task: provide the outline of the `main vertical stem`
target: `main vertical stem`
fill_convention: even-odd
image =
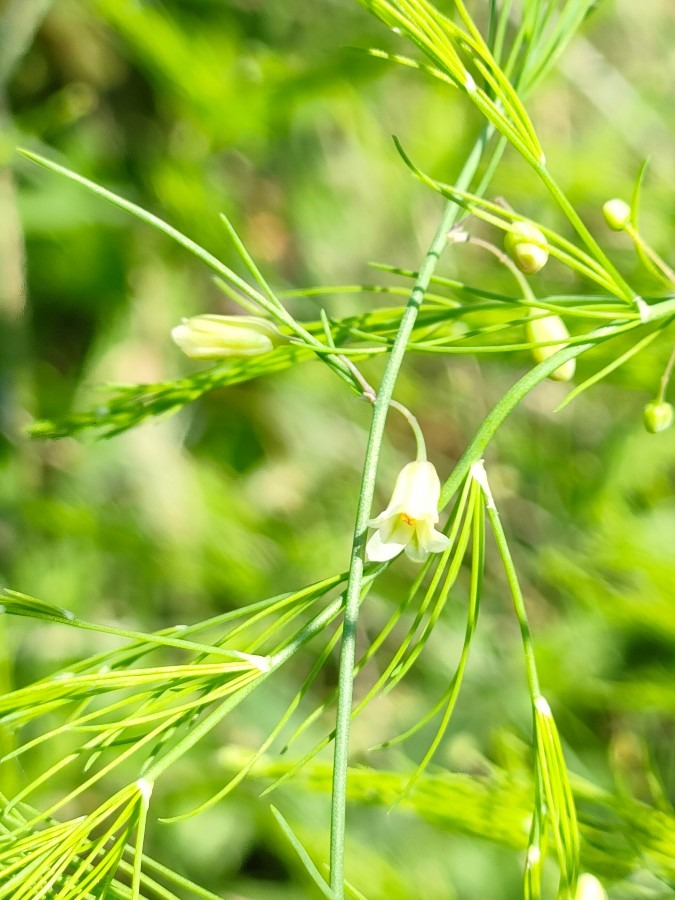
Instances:
[[[344,898],[344,850],[346,827],[346,801],[349,742],[353,689],[353,676],[359,603],[363,577],[365,541],[372,503],[378,464],[386,420],[396,381],[420,307],[441,253],[445,246],[447,233],[460,213],[455,204],[448,204],[426,254],[402,317],[397,335],[375,401],[363,471],[352,546],[348,584],[346,589],[344,623],[339,666],[331,808],[330,863],[330,886],[336,900]],[[463,189],[471,181],[482,155],[486,139],[485,132],[474,147],[457,182],[457,186]]]

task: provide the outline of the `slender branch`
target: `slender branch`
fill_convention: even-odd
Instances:
[[[377,469],[387,415],[393,391],[417,315],[441,253],[447,242],[446,234],[461,211],[452,203],[447,205],[419,271],[400,324],[374,405],[368,444],[364,464],[352,546],[349,577],[346,591],[344,624],[339,666],[331,811],[330,858],[330,885],[337,900],[344,897],[344,848],[346,828],[346,810],[347,778],[357,623],[364,566],[365,541],[373,498]],[[472,150],[458,180],[458,185],[468,185],[477,168],[483,153],[487,137],[485,130]]]
[[[497,509],[491,502],[489,495],[486,510],[504,567],[521,633],[529,691],[533,704],[541,694],[530,628],[524,600],[515,567]]]
[[[659,389],[657,396],[657,402],[662,402],[664,401],[668,386],[675,362],[675,348],[673,348],[664,372],[660,380]]]
[[[390,400],[390,406],[400,412],[407,421],[411,428],[415,437],[417,453],[416,457],[417,461],[422,461],[426,460],[426,447],[423,433],[416,417],[402,404],[394,400]]]
[[[612,280],[619,294],[630,304],[634,304],[636,300],[636,293],[609,259],[591,233],[570,201],[558,185],[544,164],[535,160],[532,164],[535,171],[590,252],[595,261],[597,261]]]

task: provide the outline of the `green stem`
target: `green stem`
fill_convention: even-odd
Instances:
[[[670,356],[659,385],[659,389],[656,400],[660,403],[664,401],[670,379],[675,362],[675,347]]]
[[[426,450],[426,446],[422,430],[416,417],[402,404],[394,400],[390,400],[390,406],[400,412],[407,420],[415,436],[417,453],[416,454],[416,461],[424,461],[427,459]]]
[[[636,299],[636,293],[625,280],[603,251],[583,221],[570,201],[557,184],[544,164],[537,162],[533,162],[533,167],[546,187],[566,216],[595,259],[603,268],[613,281],[618,291],[628,303],[634,304]]]
[[[331,804],[330,865],[330,884],[336,900],[344,898],[344,881],[347,778],[356,640],[356,632],[364,564],[365,541],[373,498],[377,469],[387,415],[391,402],[393,390],[420,307],[441,253],[447,242],[447,233],[461,212],[452,202],[446,208],[419,271],[400,324],[374,405],[368,444],[366,452],[355,524],[348,583],[346,590],[343,635],[339,665],[334,757]],[[460,189],[469,184],[476,171],[485,147],[486,133],[484,132],[474,146],[458,179]]]
[[[361,484],[350,563],[350,573],[346,592],[344,625],[339,667],[331,814],[330,859],[330,884],[336,898],[344,898],[344,847],[346,827],[346,797],[350,723],[353,691],[353,675],[359,602],[364,566],[365,537],[367,532],[384,429],[394,387],[403,359],[408,341],[432,273],[445,243],[455,207],[448,205],[437,230],[405,309],[386,369],[375,401]]]
[[[540,690],[532,639],[524,600],[513,561],[497,509],[492,502],[491,497],[488,497],[486,507],[487,514],[492,528],[502,561],[511,593],[517,618],[520,626],[529,690],[533,704],[540,695]]]
[[[147,821],[150,798],[152,792],[153,784],[145,779],[139,779],[137,784],[140,794],[140,807],[137,826],[132,879],[132,900],[138,900],[141,896],[142,860],[143,850]]]
[[[536,366],[514,384],[493,408],[486,417],[456,465],[451,475],[443,485],[439,503],[439,511],[445,507],[466,477],[472,465],[479,460],[497,430],[515,407],[527,394],[559,366],[595,346],[595,342],[587,342],[566,347]]]
[[[628,223],[624,230],[633,241],[639,254],[643,253],[656,268],[659,274],[665,281],[668,285],[675,285],[675,272],[661,257],[641,236],[635,227]]]

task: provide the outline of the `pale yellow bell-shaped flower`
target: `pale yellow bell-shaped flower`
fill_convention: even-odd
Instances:
[[[532,354],[536,362],[540,363],[549,358],[566,345],[570,335],[564,322],[557,314],[545,315],[545,310],[533,308],[527,324],[527,332],[528,340],[534,344],[548,344],[544,346],[532,346]],[[552,380],[566,382],[573,378],[576,366],[576,359],[570,359],[547,376]]]
[[[272,322],[260,317],[210,314],[206,314],[183,319],[181,324],[171,330],[172,339],[185,354],[194,359],[210,360],[261,355],[269,352],[286,340],[279,332]]]
[[[399,473],[391,500],[387,508],[368,524],[377,529],[368,541],[366,552],[367,560],[380,562],[390,560],[404,550],[409,558],[416,562],[424,562],[431,553],[441,552],[449,546],[449,539],[433,527],[439,521],[438,506],[441,488],[439,478],[433,465],[426,460],[408,463]]]

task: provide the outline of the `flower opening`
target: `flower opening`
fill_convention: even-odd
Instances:
[[[424,562],[431,553],[443,552],[449,545],[449,538],[434,528],[439,519],[438,506],[440,495],[440,481],[433,465],[427,461],[416,461],[406,465],[400,472],[388,507],[378,516],[370,521],[370,526],[377,529],[368,541],[366,552],[367,560],[380,562],[392,559],[404,550],[409,558],[416,562]]]

